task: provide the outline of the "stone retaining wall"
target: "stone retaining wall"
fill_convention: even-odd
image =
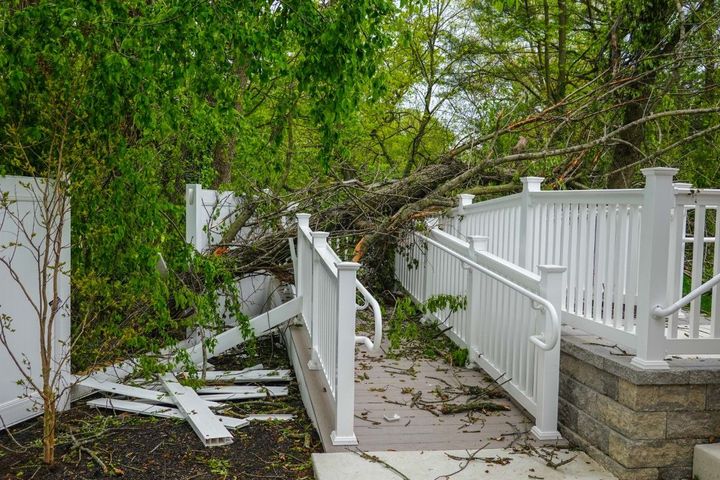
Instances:
[[[563,337],[561,349],[559,414],[560,431],[568,441],[585,449],[589,455],[621,479],[692,479],[693,446],[699,443],[710,443],[720,440],[720,359],[690,360],[673,358],[670,370],[656,371],[641,370],[630,365],[631,353],[612,346],[611,342],[574,331]]]

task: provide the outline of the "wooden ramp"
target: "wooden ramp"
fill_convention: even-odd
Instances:
[[[355,369],[355,418],[354,430],[359,443],[357,447],[364,451],[407,451],[494,448],[505,448],[517,443],[530,441],[528,433],[534,423],[507,398],[492,399],[492,402],[508,407],[508,411],[463,413],[448,415],[430,411],[440,409],[444,403],[466,403],[467,395],[441,399],[444,393],[458,389],[463,385],[467,387],[496,388],[483,371],[453,367],[441,361],[390,359],[381,352],[375,356],[357,347]],[[326,452],[339,452],[355,448],[333,446],[330,440],[333,423],[330,406],[332,401],[321,382],[320,374],[306,369],[310,354],[309,337],[302,326],[294,326],[289,328],[286,336],[307,409],[319,432]]]

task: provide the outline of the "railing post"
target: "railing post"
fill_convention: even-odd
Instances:
[[[311,329],[310,334],[312,346],[311,358],[308,362],[308,368],[311,370],[319,370],[321,367],[319,357],[319,310],[320,306],[317,300],[317,293],[321,287],[319,284],[319,275],[314,274],[322,267],[321,263],[323,260],[319,258],[318,251],[326,249],[329,232],[316,231],[311,233],[313,250],[312,261],[312,268],[311,313]]]
[[[520,266],[530,271],[534,271],[531,261],[531,253],[533,248],[534,234],[532,230],[532,214],[531,210],[532,206],[531,197],[531,193],[537,192],[541,192],[541,185],[545,177],[522,177],[521,181],[523,185],[521,205],[521,211],[519,240],[520,244],[519,253],[519,262]]]
[[[297,225],[296,258],[295,284],[297,297],[302,297],[302,314],[305,325],[309,325],[308,321],[311,317],[312,293],[312,284],[306,285],[303,281],[306,270],[312,268],[312,258],[307,258],[307,251],[304,247],[307,241],[302,229],[309,229],[310,214],[304,213],[296,213]],[[312,280],[312,273],[310,277]]]
[[[355,329],[356,307],[355,299],[356,287],[356,273],[360,266],[357,262],[342,262],[337,264],[338,280],[336,356],[336,386],[335,390],[336,402],[336,409],[335,430],[331,432],[331,440],[334,445],[354,445],[358,444],[353,428],[354,424],[354,377]]]
[[[202,250],[201,236],[202,232],[202,218],[201,214],[202,202],[202,195],[201,197],[202,188],[202,184],[186,184],[186,192],[185,196],[186,204],[186,242],[192,245],[198,251]]]
[[[416,299],[423,304],[429,299],[434,288],[434,267],[430,253],[431,244],[427,243],[424,243],[425,249],[423,253],[424,270],[423,287],[422,292],[424,297]],[[426,225],[428,230],[431,230],[437,227],[438,222],[436,218],[426,219]]]
[[[469,362],[477,363],[479,357],[482,352],[478,351],[474,343],[477,337],[479,327],[481,304],[480,292],[481,272],[472,268],[468,268],[467,293],[467,340],[466,344],[469,354]],[[479,253],[488,251],[489,238],[486,236],[478,236],[472,235],[468,237],[469,246],[468,251],[468,256],[472,261],[477,261]]]
[[[559,387],[560,338],[553,349],[546,351],[536,348],[537,369],[536,378],[536,408],[535,423],[530,432],[539,440],[552,440],[562,438],[557,429]],[[561,315],[563,277],[566,267],[550,265],[539,265],[538,269],[540,273],[541,295],[549,301],[554,306],[557,313]],[[550,315],[546,310],[544,330],[546,332],[553,328]]]
[[[671,212],[675,205],[675,192],[672,181],[678,170],[673,168],[649,168],[641,170],[646,179],[642,212],[641,229],[640,270],[643,274],[643,281],[639,282],[636,328],[636,356],[630,361],[633,365],[646,369],[666,369],[670,367],[664,359],[666,349],[665,320],[652,317],[651,312],[655,306],[664,304],[667,299],[667,284],[669,261],[669,231],[671,219]]]
[[[475,195],[471,194],[457,194],[458,202],[457,213],[454,218],[455,219],[454,226],[456,236],[460,236],[463,235],[461,228],[464,212],[464,207],[471,205]]]
[[[686,215],[685,206],[676,204],[673,210],[670,232],[669,261],[668,276],[667,283],[668,287],[667,294],[667,303],[672,303],[679,298],[683,296],[682,289],[682,285],[685,257],[684,253],[685,243],[684,243],[686,228]],[[677,338],[679,318],[679,313],[677,312],[669,317],[668,328],[668,338]],[[677,182],[673,184],[676,196],[681,195],[688,195],[691,193],[692,183],[687,183]]]

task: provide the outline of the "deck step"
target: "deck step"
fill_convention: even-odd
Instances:
[[[545,459],[505,449],[485,449],[476,453],[476,460],[468,462],[460,460],[473,454],[476,449],[464,450],[436,451],[371,452],[362,457],[360,453],[351,452],[312,454],[312,460],[316,480],[335,480],[341,478],[351,478],[355,480],[396,480],[401,477],[389,467],[393,468],[408,478],[415,480],[432,480],[448,476],[455,480],[496,480],[539,478],[546,480],[611,480],[616,478],[583,453],[569,450],[557,450],[554,457],[555,463],[575,456],[572,461],[555,469],[548,466]],[[461,469],[467,463],[466,467]]]

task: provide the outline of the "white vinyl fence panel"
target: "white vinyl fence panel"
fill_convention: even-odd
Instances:
[[[689,290],[699,292],[703,283],[720,274],[720,252],[718,210],[720,206],[720,190],[691,188],[689,184],[672,184],[675,169],[653,168],[642,170],[647,182],[644,189],[564,191],[540,191],[541,177],[524,177],[522,193],[473,204],[471,195],[460,195],[458,207],[447,217],[438,219],[445,231],[462,239],[475,235],[488,236],[488,252],[537,274],[542,264],[567,266],[562,297],[562,316],[565,323],[638,351],[633,363],[644,368],[668,368],[664,356],[675,354],[720,354],[720,284],[693,299],[679,311],[660,319],[653,316],[656,308],[673,304],[683,296],[683,283],[689,284]],[[440,270],[441,282],[447,282],[449,292],[456,288],[454,280]],[[426,254],[424,270],[432,269],[432,254]],[[711,311],[703,311],[703,298],[710,299]],[[415,286],[408,284],[411,294]]]
[[[243,199],[228,191],[220,192],[203,188],[201,184],[187,184],[186,189],[186,242],[192,245],[199,252],[206,252],[210,247],[219,243],[225,230],[236,217],[238,208],[242,205]],[[236,285],[241,299],[242,311],[251,318],[265,311],[269,308],[268,300],[271,294],[272,277],[259,272],[257,274],[245,277],[239,280]],[[234,325],[237,321],[228,315],[224,306],[225,299],[221,294],[219,307],[228,325]],[[245,227],[238,234],[238,238],[245,238],[250,234],[250,229]]]
[[[17,275],[18,281],[14,280],[9,267],[0,261],[0,314],[5,316],[7,327],[4,331],[13,356],[0,344],[0,430],[42,413],[42,405],[38,396],[25,386],[18,383],[22,377],[12,357],[20,362],[20,368],[29,373],[37,385],[42,385],[40,354],[40,327],[38,316],[23,290],[21,284],[34,303],[39,304],[41,288],[45,288],[48,298],[52,298],[52,285],[42,286],[38,274],[38,260],[43,261],[46,254],[41,247],[46,236],[45,225],[58,225],[58,219],[44,220],[41,206],[44,181],[28,177],[8,177],[0,177],[0,196],[4,196],[9,204],[6,210],[0,205],[0,259],[8,263]],[[60,253],[63,268],[58,289],[61,311],[55,322],[53,330],[55,366],[62,365],[62,370],[58,389],[63,395],[59,402],[60,410],[66,407],[68,395],[66,390],[70,383],[70,364],[67,360],[70,334],[70,215],[68,210],[61,233],[63,247]]]
[[[541,277],[516,266],[487,251],[488,238],[471,236],[468,243],[438,229],[433,229],[427,237],[418,233],[410,235],[396,253],[395,274],[405,289],[409,291],[416,301],[424,302],[437,295],[452,295],[466,297],[467,307],[454,311],[445,309],[427,314],[459,345],[468,349],[471,359],[498,380],[513,398],[535,417],[536,424],[532,431],[538,438],[547,439],[560,438],[557,429],[557,400],[559,369],[559,318],[563,268],[540,266]],[[548,321],[548,308],[538,308],[528,295],[553,305],[556,323]],[[531,340],[538,337],[550,342],[553,335],[556,342],[546,350]]]

